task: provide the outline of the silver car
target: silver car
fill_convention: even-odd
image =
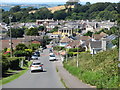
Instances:
[[[40,61],[36,61],[32,63],[30,67],[32,73],[33,70],[34,71],[43,71],[43,65]]]

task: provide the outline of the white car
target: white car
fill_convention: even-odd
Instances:
[[[31,57],[33,60],[37,60],[38,59],[38,55],[32,55],[32,57]]]
[[[49,55],[53,55],[55,54],[51,52],[50,54],[49,52]]]
[[[56,60],[56,58],[54,54],[50,55],[49,54],[49,59],[50,61],[55,60]]]
[[[43,66],[42,68],[43,64],[42,65],[40,61],[35,61],[37,62],[33,62],[30,67],[32,73],[32,71],[43,71]]]

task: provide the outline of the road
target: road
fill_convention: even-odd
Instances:
[[[61,83],[60,78],[57,72],[56,73],[56,69],[54,63],[49,61],[48,59],[49,59],[48,55],[49,55],[48,49],[45,49],[39,60],[43,63],[43,65],[44,71],[42,72],[35,72],[31,73],[29,69],[25,74],[24,74],[17,79],[13,81],[2,86],[2,88],[64,88],[63,84]]]

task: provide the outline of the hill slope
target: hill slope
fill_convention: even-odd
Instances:
[[[69,59],[68,62],[64,62],[64,67],[71,73],[77,77],[84,82],[85,82],[94,86],[97,86],[97,88],[117,88],[118,86],[118,49],[114,49],[112,50],[101,52],[93,56],[88,53],[81,53],[79,56],[79,65],[78,69],[76,66],[76,62],[77,60],[73,58],[74,59]]]

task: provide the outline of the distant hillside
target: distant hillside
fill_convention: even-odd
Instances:
[[[53,14],[56,10],[57,11],[65,9],[65,7],[63,4],[62,6],[59,6],[48,8]],[[74,8],[74,5],[72,5],[71,8]],[[70,7],[70,6],[69,5],[69,7]]]
[[[65,9],[65,6],[63,5],[59,6],[57,6],[49,8],[47,9],[50,10],[53,14],[56,10],[57,11]],[[39,10],[33,10],[28,13],[34,13]],[[69,6],[68,5],[68,9],[69,7],[74,8],[74,5]]]

